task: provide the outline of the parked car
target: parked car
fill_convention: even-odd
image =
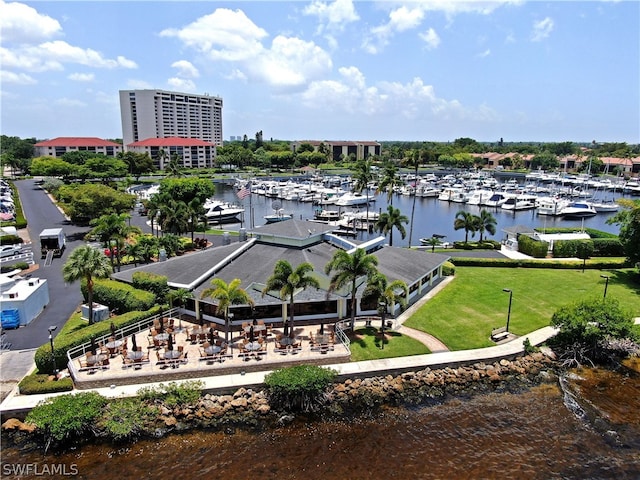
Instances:
[[[18,254],[22,252],[22,247],[18,245],[8,245],[4,246],[0,246],[0,256],[1,258],[13,256]]]

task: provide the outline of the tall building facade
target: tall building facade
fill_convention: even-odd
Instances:
[[[223,98],[206,95],[199,95],[151,89],[142,90],[123,90],[119,91],[123,139],[125,145],[151,138],[163,138],[170,137],[193,138],[213,143],[219,146],[223,145],[222,116]]]

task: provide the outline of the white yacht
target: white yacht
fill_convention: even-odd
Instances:
[[[470,192],[467,196],[467,203],[471,205],[483,205],[483,202],[491,198],[494,192],[490,190],[481,189],[477,189]]]
[[[460,203],[464,203],[466,200],[464,189],[460,187],[445,187],[438,196],[438,200]]]
[[[536,208],[536,196],[530,195],[522,194],[524,195],[513,196],[507,199],[501,206],[501,209],[518,211],[523,210],[528,210]]]
[[[582,218],[594,216],[598,213],[593,206],[588,202],[579,201],[581,202],[573,202],[569,203],[566,207],[562,209],[561,214],[564,218]]]
[[[245,209],[239,206],[217,200],[211,198],[206,201],[204,205],[205,215],[207,219],[208,223],[221,223],[237,221],[240,214],[244,213]]]
[[[560,198],[552,196],[543,196],[536,199],[537,210],[537,214],[539,215],[558,216],[562,215],[562,211],[570,202],[564,198]]]
[[[335,205],[340,206],[347,206],[366,205],[367,201],[368,201],[367,196],[357,192],[347,192],[339,197],[335,202]],[[371,198],[368,199],[371,201]]]
[[[507,199],[513,197],[513,195],[502,192],[494,192],[493,195],[483,202],[482,205],[490,207],[499,207],[506,202]]]

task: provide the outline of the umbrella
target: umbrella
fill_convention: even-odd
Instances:
[[[160,316],[159,321],[159,333],[163,333],[164,331],[164,323],[162,317],[163,316]]]
[[[90,342],[90,352],[94,355],[96,354],[96,350],[97,348],[95,342],[95,337],[91,337]]]
[[[254,342],[255,341],[254,334],[254,329],[253,325],[251,325],[249,331],[249,340],[250,342]]]
[[[253,321],[253,325],[257,325],[258,323],[256,318],[254,316]]]
[[[324,334],[324,323],[321,323],[320,329],[320,333],[321,335]]]
[[[137,351],[137,347],[136,336],[134,333],[131,338],[132,342],[132,351]]]
[[[209,340],[212,345],[214,344],[214,330],[215,329],[211,328],[209,330]]]
[[[170,333],[167,340],[167,349],[169,350],[173,350],[173,341],[172,336]]]
[[[110,327],[111,333],[115,340],[116,332],[116,327],[114,323],[112,322],[111,321]]]
[[[285,337],[289,336],[289,326],[288,322],[285,322],[284,327],[284,335]]]

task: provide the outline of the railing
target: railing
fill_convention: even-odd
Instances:
[[[173,308],[158,314],[148,317],[135,323],[116,330],[115,335],[116,339],[123,339],[133,334],[136,334],[150,328],[153,324],[155,320],[159,320],[162,317],[175,317],[179,312],[179,308]],[[91,341],[72,348],[67,351],[68,363],[68,367],[71,373],[75,374],[78,370],[74,364],[73,359],[83,356],[91,349]],[[101,336],[95,338],[95,344],[105,344],[113,334],[110,332]]]
[[[350,330],[350,325],[349,320],[343,320],[335,324],[335,334],[337,338],[345,347],[350,355],[350,340],[344,330]]]

